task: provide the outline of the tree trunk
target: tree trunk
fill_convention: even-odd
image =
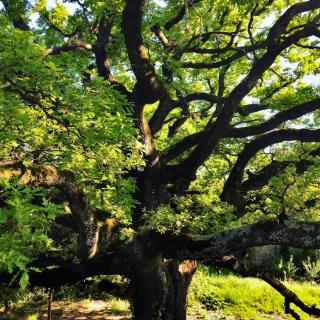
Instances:
[[[146,320],[186,320],[186,304],[187,292],[196,268],[196,262],[192,261],[185,261],[181,263],[177,261],[164,262],[160,256],[155,259],[147,260],[135,266],[132,276],[132,299],[133,319]]]
[[[47,315],[47,320],[51,320],[52,319],[51,316],[52,301],[53,295],[53,289],[51,288],[49,288],[48,296],[48,300]]]
[[[10,311],[11,303],[9,300],[5,300],[4,303],[4,313],[6,314]]]
[[[187,302],[187,293],[197,266],[197,262],[188,260],[184,261],[172,260],[167,263],[167,267],[172,281],[173,286],[174,304],[174,320],[186,320],[187,312],[186,304]]]
[[[132,303],[133,319],[142,320],[174,320],[173,313],[173,303],[172,296],[173,290],[170,278],[161,257],[157,257],[150,259],[144,259],[134,266],[131,278],[132,296]]]

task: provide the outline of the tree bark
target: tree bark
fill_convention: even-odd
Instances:
[[[5,300],[4,303],[4,314],[8,314],[11,308],[11,304],[10,300]]]
[[[175,320],[173,309],[173,289],[171,281],[165,265],[164,264],[161,256],[154,257],[145,259],[141,259],[133,268],[131,279],[132,294],[131,303],[133,315],[133,319],[142,320]]]
[[[135,267],[132,276],[132,297],[131,301],[133,314],[133,319],[145,320],[186,320],[186,301],[188,289],[197,265],[195,261],[182,261],[175,260],[164,262],[161,256],[150,259],[143,259]]]
[[[51,314],[52,304],[53,294],[53,290],[54,289],[50,288],[48,294],[48,301],[47,316],[47,320],[51,320],[52,319]]]
[[[167,267],[172,282],[173,292],[174,309],[173,310],[174,320],[186,320],[187,314],[187,296],[188,290],[197,267],[197,262],[195,261],[185,260],[187,261],[172,260],[167,263]]]

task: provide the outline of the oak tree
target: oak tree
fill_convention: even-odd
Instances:
[[[0,137],[1,141],[0,250],[1,282],[55,287],[97,275],[120,274],[130,278],[132,310],[135,319],[186,319],[186,293],[198,263],[227,268],[243,274],[262,278],[284,295],[286,311],[293,314],[289,303],[295,304],[309,314],[319,315],[319,308],[306,305],[292,292],[265,270],[253,270],[245,262],[246,249],[270,244],[304,248],[320,248],[319,160],[320,152],[320,97],[318,84],[320,63],[320,1],[276,0],[215,0],[123,0],[101,1],[84,0],[50,1],[2,0],[0,19]]]

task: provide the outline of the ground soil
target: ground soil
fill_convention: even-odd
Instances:
[[[100,300],[82,300],[77,302],[61,301],[52,301],[52,320],[127,320],[131,320],[129,309],[129,305],[122,305],[122,310],[116,310],[116,307],[107,302]],[[46,305],[41,304],[37,308],[33,307],[27,312],[25,308],[19,309],[14,309],[6,316],[0,308],[0,320],[47,320],[47,314]],[[233,316],[225,317],[221,311],[214,311],[216,312],[209,311],[206,319],[211,320],[242,320]],[[287,316],[261,314],[260,318],[251,320],[288,320]],[[197,320],[204,319],[195,316],[190,316],[187,320]]]
[[[111,311],[109,304],[103,301],[91,301],[84,301],[75,302],[59,301],[52,301],[52,320],[122,320],[130,320],[131,318],[127,311]],[[47,306],[43,305],[38,308],[32,308],[28,313],[28,315],[21,315],[21,310],[15,310],[6,315],[0,313],[0,320],[8,319],[23,320],[35,320],[47,320],[47,314],[46,307]]]

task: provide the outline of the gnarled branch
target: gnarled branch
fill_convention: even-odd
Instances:
[[[316,142],[320,141],[320,130],[296,129],[281,129],[283,130],[274,131],[270,132],[255,139],[246,145],[237,160],[228,178],[221,196],[222,199],[237,207],[238,203],[241,198],[241,185],[245,167],[250,160],[256,153],[265,148],[274,144],[285,141],[292,141],[297,140],[303,142]]]
[[[242,263],[234,256],[230,255],[231,256],[225,256],[209,264],[219,267],[226,268],[236,272],[241,275],[247,277],[253,277],[258,278],[263,280],[267,283],[278,292],[285,298],[285,310],[288,314],[288,308],[291,302],[309,315],[320,316],[320,309],[314,305],[310,306],[306,305],[294,292],[289,289],[275,277],[271,274],[263,270],[253,269],[255,268],[250,268]]]

